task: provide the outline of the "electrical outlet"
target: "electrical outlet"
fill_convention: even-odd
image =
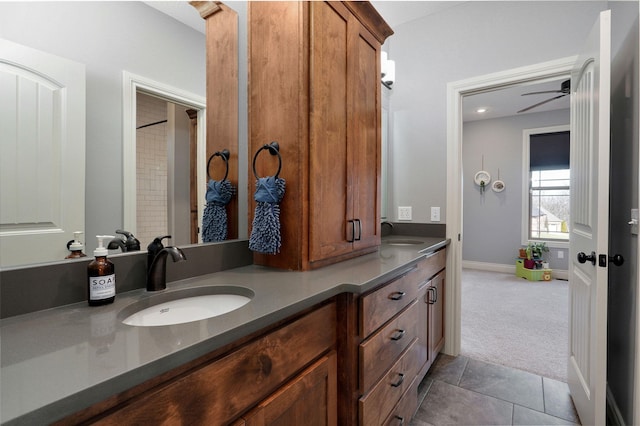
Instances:
[[[557,252],[558,256],[559,259],[563,259],[564,257],[564,251],[562,250],[560,250]]]
[[[431,222],[439,222],[440,220],[440,207],[431,207]]]
[[[412,207],[408,206],[406,207],[398,207],[398,220],[401,220],[408,221],[412,220]]]

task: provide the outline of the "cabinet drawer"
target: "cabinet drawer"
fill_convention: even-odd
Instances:
[[[374,386],[370,392],[360,399],[359,403],[360,407],[360,417],[363,425],[369,425],[380,424],[387,418],[394,407],[400,401],[403,394],[410,388],[414,381],[419,368],[417,360],[416,340],[415,338],[411,344],[396,363],[392,366],[379,382]]]
[[[416,377],[412,384],[400,401],[386,419],[383,424],[385,426],[395,426],[408,425],[418,408],[418,388],[420,380]]]
[[[362,297],[361,302],[361,315],[362,321],[361,325],[362,335],[364,339],[413,301],[417,297],[419,278],[416,265],[401,276],[393,281],[377,290]]]
[[[442,249],[437,251],[430,254],[418,264],[418,268],[420,277],[423,282],[431,278],[437,273],[446,267],[446,249]]]
[[[359,353],[361,370],[360,375],[360,389],[362,393],[366,393],[371,387],[389,368],[397,360],[400,355],[413,341],[417,336],[417,302],[414,300],[412,304],[403,312],[374,334],[367,340],[360,344]]]
[[[336,341],[336,308],[333,302],[260,338],[217,360],[138,398],[134,398],[128,404],[101,420],[98,424],[200,424],[217,425],[226,424],[238,417],[241,413],[266,397],[297,372],[301,370],[334,345]]]

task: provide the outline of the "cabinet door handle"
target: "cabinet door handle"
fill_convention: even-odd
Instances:
[[[406,331],[402,329],[396,330],[396,332],[398,333],[391,337],[391,340],[396,341],[398,341],[405,335]]]
[[[398,373],[399,377],[398,381],[396,383],[392,383],[391,386],[394,387],[398,387],[404,382],[404,378],[405,378],[404,374],[400,373]]]
[[[355,229],[354,232],[354,239],[355,241],[359,241],[361,240],[362,228],[360,219],[353,219],[354,223],[357,223],[358,226],[357,227],[358,230],[357,237],[355,237]]]
[[[426,290],[433,296],[431,297],[427,297],[427,303],[430,304],[435,304],[437,300],[437,291],[436,287],[431,286]]]
[[[405,292],[397,291],[392,293],[387,297],[391,300],[397,301],[402,299],[406,294]]]
[[[399,425],[404,425],[404,418],[401,416],[395,415],[394,418],[398,420],[399,420]]]
[[[355,238],[355,221],[353,220],[348,220],[347,222],[351,224],[351,237],[347,236],[347,242],[351,243],[354,242]]]

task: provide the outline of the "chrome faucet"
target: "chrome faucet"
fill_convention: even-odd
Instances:
[[[180,248],[173,246],[168,246],[159,251],[155,256],[147,274],[147,278],[146,285],[147,291],[157,291],[166,289],[166,266],[167,256],[170,254],[174,262],[185,261],[186,257],[184,253]]]

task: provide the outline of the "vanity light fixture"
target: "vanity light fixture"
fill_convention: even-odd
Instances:
[[[382,51],[381,54],[381,83],[390,90],[395,80],[395,61],[389,60],[387,52]]]

